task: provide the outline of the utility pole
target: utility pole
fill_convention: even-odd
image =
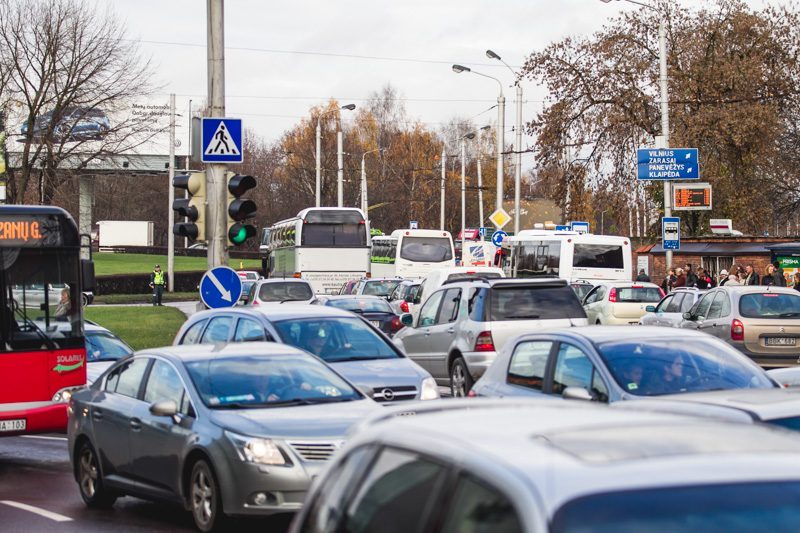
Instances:
[[[316,140],[315,159],[315,207],[319,208],[321,204],[321,128],[321,115],[317,120],[315,131]]]
[[[208,267],[212,268],[227,264],[226,235],[227,218],[225,212],[227,200],[226,187],[226,164],[213,163],[206,166],[207,193],[206,226],[208,246],[207,255]],[[207,0],[207,18],[208,99],[211,117],[225,117],[224,37],[224,0]]]
[[[666,33],[666,27],[663,20],[659,24],[659,53],[660,75],[660,91],[661,129],[663,148],[669,148],[670,144],[669,133],[669,112],[667,66]],[[672,189],[670,180],[664,180],[664,217],[671,217]],[[667,273],[672,265],[672,250],[665,250],[665,257]]]
[[[496,178],[497,182],[496,191],[497,196],[496,203],[496,209],[503,209],[503,181],[504,165],[503,161],[505,121],[504,123],[505,109],[505,98],[502,93],[502,84],[501,86],[501,92],[497,99],[498,105],[497,149],[497,174]]]
[[[466,206],[465,199],[465,175],[466,165],[465,160],[466,156],[465,141],[462,136],[461,143],[461,229],[462,251],[462,265],[463,263],[464,244],[465,234],[465,210]]]
[[[447,160],[446,146],[443,146],[441,158],[441,175],[440,198],[440,230],[444,232],[445,226],[445,192],[446,170],[446,158]]]
[[[337,206],[342,209],[343,205],[343,133],[341,130],[337,132],[337,166],[338,164],[337,173]]]
[[[514,215],[514,233],[518,236],[520,229],[520,197],[521,179],[522,157],[522,89],[519,79],[516,82],[516,96],[517,100],[516,107],[516,140],[515,144],[516,152],[515,178],[514,205],[515,214]]]
[[[175,220],[175,212],[172,207],[174,202],[175,190],[173,186],[173,181],[175,174],[175,146],[176,124],[175,94],[173,92],[170,96],[170,120],[169,151],[168,176],[168,200],[169,204],[168,215],[168,248],[167,271],[168,292],[174,292],[174,258],[175,236],[172,230]]]

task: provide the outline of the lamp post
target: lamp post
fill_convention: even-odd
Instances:
[[[514,233],[519,234],[520,202],[521,176],[522,158],[522,101],[523,93],[521,85],[519,81],[519,74],[497,54],[491,50],[486,50],[487,58],[499,60],[515,75],[516,99],[516,104],[515,149],[516,155],[514,197]]]
[[[321,203],[321,119],[326,115],[341,110],[354,110],[356,106],[353,104],[348,104],[336,109],[320,113],[317,119],[316,130],[316,172],[315,195],[315,203],[316,207],[320,207]]]
[[[666,27],[662,18],[660,19],[658,31],[659,43],[659,79],[660,93],[661,131],[662,145],[657,148],[669,148],[670,144],[669,137],[669,106],[667,60],[666,37]],[[663,186],[664,198],[664,217],[671,217],[672,188],[670,181],[664,180]],[[630,3],[637,5],[659,12],[658,8],[650,4],[633,0],[624,0]],[[672,267],[672,250],[665,250],[665,258],[667,271]],[[605,3],[610,3],[611,0],[600,0]]]
[[[463,255],[465,235],[465,210],[466,206],[465,197],[465,179],[466,153],[465,140],[471,134],[473,138],[475,133],[462,136],[461,141],[461,230],[462,252],[462,262],[463,260]]]
[[[443,146],[441,158],[441,174],[440,197],[440,230],[444,232],[445,226],[445,191],[446,169],[446,158],[447,160],[446,146]]]
[[[365,156],[370,153],[379,152],[383,153],[384,149],[382,148],[378,148],[376,149],[370,150],[362,154],[361,165],[361,209],[366,217],[368,210],[368,191],[365,166]],[[367,219],[369,218],[367,215]]]
[[[491,79],[497,82],[500,90],[497,99],[498,107],[497,144],[497,188],[496,209],[502,209],[503,205],[503,174],[504,126],[505,100],[502,83],[496,78],[473,70],[462,65],[454,64],[451,69],[456,73],[468,72]]]

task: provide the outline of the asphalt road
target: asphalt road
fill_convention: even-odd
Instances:
[[[121,532],[195,531],[190,514],[177,507],[140,500],[128,497],[120,498],[111,510],[90,510],[85,507],[73,478],[68,458],[66,437],[58,435],[0,438],[0,530],[5,533],[72,532]],[[284,532],[289,525],[290,515],[265,519],[236,520],[231,525],[232,530],[239,532],[256,531]]]

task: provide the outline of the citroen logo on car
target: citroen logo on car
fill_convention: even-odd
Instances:
[[[395,396],[394,392],[390,389],[389,388],[385,388],[382,392],[383,397],[385,401],[393,401],[395,397]]]

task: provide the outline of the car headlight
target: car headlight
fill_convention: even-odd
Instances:
[[[86,387],[81,386],[76,387],[70,387],[62,389],[56,392],[53,396],[51,401],[58,403],[68,403],[74,393],[85,388]]]
[[[430,400],[439,399],[440,395],[437,383],[433,377],[428,377],[423,380],[421,386],[420,400]]]
[[[286,464],[286,460],[278,447],[272,440],[268,439],[239,435],[225,430],[225,434],[235,447],[241,460],[251,463],[269,465],[282,465]]]

